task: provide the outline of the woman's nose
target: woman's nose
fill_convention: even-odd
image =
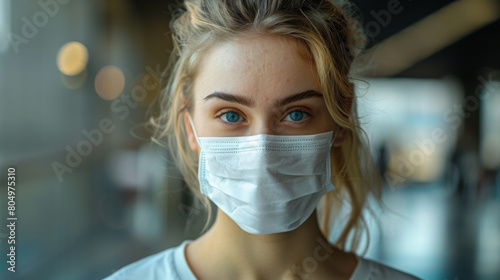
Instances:
[[[256,135],[263,134],[274,135],[278,134],[275,127],[273,126],[271,122],[268,122],[261,121],[254,123],[250,130],[250,135]]]

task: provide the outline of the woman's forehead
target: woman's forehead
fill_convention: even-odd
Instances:
[[[217,45],[207,52],[200,63],[194,86],[195,98],[200,99],[214,91],[232,92],[242,95],[262,96],[268,97],[273,96],[277,97],[289,95],[290,93],[308,90],[315,90],[320,91],[319,81],[315,66],[304,54],[306,47],[292,40],[277,36],[264,35],[266,36],[251,37],[222,43]]]

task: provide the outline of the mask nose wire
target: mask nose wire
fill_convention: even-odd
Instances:
[[[198,143],[201,148],[201,145],[196,132],[195,128],[190,115],[191,114],[187,113],[188,115],[189,121],[193,131],[195,137],[197,142],[198,142]]]

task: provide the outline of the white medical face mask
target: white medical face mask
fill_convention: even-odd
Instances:
[[[288,136],[263,134],[239,137],[197,137],[191,117],[188,115],[195,136],[200,146],[198,177],[200,184],[200,191],[212,201],[242,229],[250,234],[268,234],[285,232],[294,230],[306,221],[313,212],[322,196],[335,188],[331,182],[330,149],[333,142],[332,131],[313,135]]]

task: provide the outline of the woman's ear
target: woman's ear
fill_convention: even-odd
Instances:
[[[199,151],[199,147],[196,138],[194,134],[190,123],[189,120],[188,114],[189,114],[187,109],[184,109],[182,113],[183,115],[184,124],[187,136],[188,143],[190,147],[193,152],[197,152]],[[181,95],[182,104],[183,108],[187,103],[183,95]]]

